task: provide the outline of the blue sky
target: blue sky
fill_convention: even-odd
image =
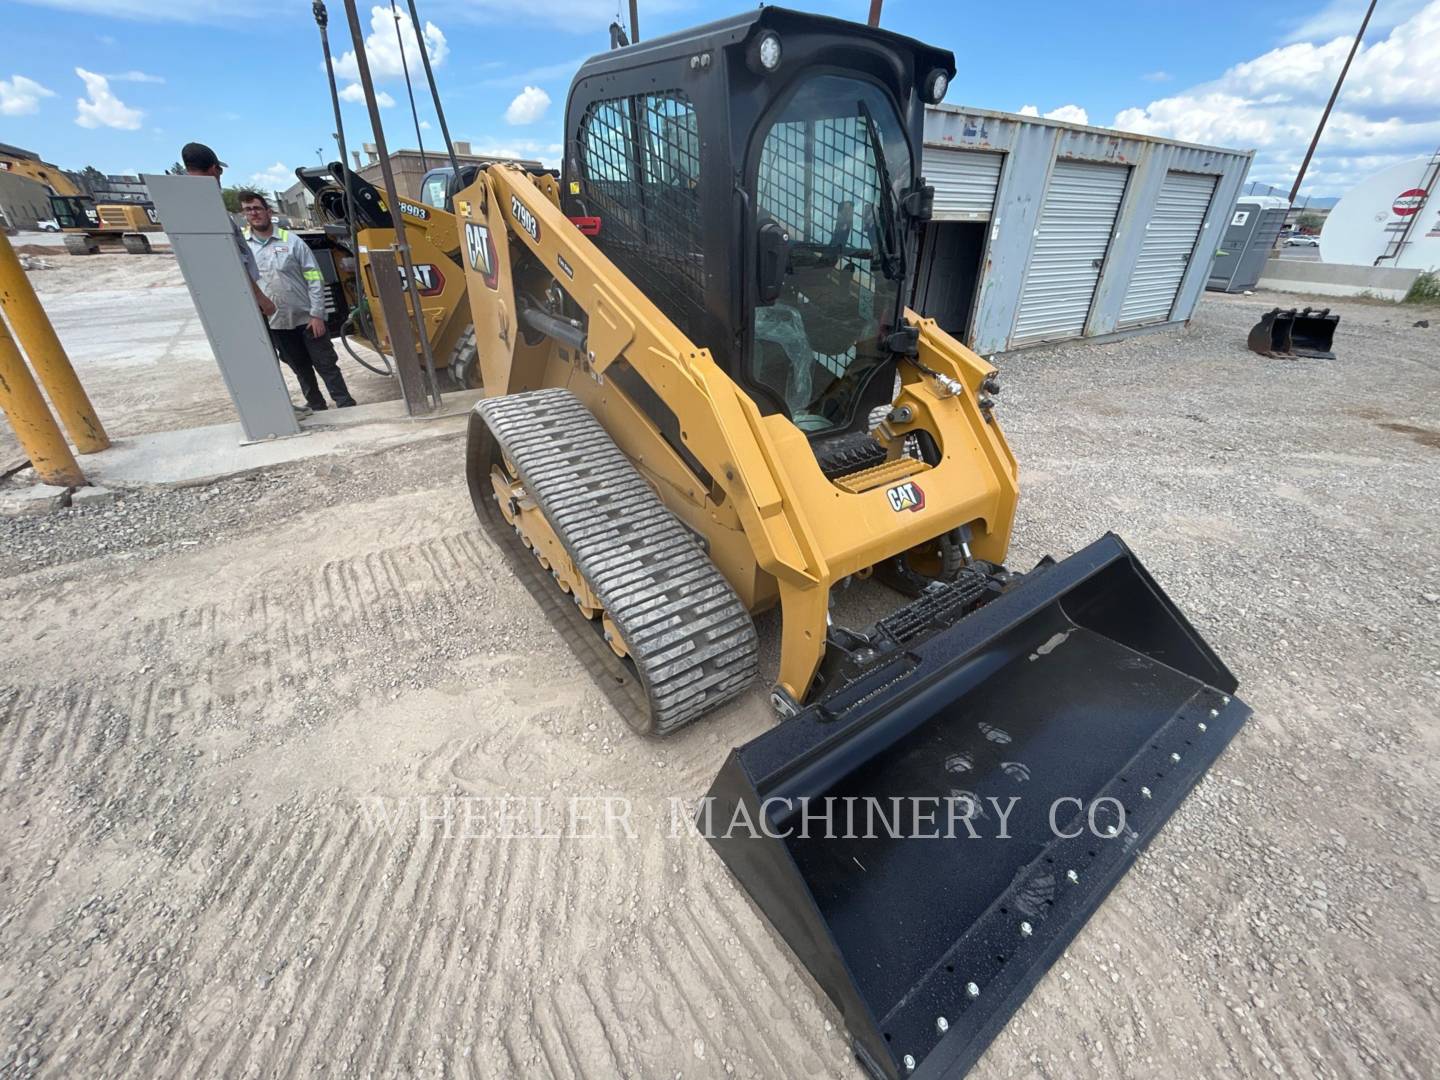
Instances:
[[[334,157],[332,114],[309,0],[9,0],[0,70],[0,142],[18,144],[67,169],[92,164],[107,172],[163,171],[190,139],[209,142],[231,166],[226,181],[288,187],[294,166]],[[1276,0],[1214,0],[1210,2],[963,4],[950,0],[886,0],[882,25],[954,50],[959,70],[947,102],[1045,115],[1260,151],[1251,178],[1288,186],[1364,7],[1363,0],[1303,4]],[[557,163],[565,94],[578,61],[606,47],[617,0],[417,0],[452,133],[480,150],[509,151]],[[1308,194],[1331,195],[1392,162],[1431,154],[1440,135],[1440,0],[1384,0],[1305,186]],[[361,1],[361,18],[372,38],[371,62],[382,74],[378,86],[394,102],[382,112],[390,146],[415,144],[389,9]],[[740,10],[748,3],[640,0],[641,29],[646,38]],[[440,142],[417,65],[419,44],[404,20],[428,149]],[[796,7],[863,21],[869,0],[802,0]],[[351,46],[342,3],[330,0],[331,42],[341,63]],[[371,139],[359,96],[344,106],[350,145]]]

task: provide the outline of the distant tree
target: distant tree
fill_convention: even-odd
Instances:
[[[237,187],[222,187],[222,196],[227,212],[234,214],[240,212],[239,196],[241,189]]]
[[[187,171],[185,167],[182,163],[177,161],[170,166],[166,171],[166,175],[185,175]]]
[[[1321,230],[1325,221],[1324,216],[1313,212],[1304,212],[1297,216],[1296,223],[1299,229],[1308,232],[1315,232]]]
[[[93,195],[98,190],[102,190],[107,187],[108,182],[104,173],[92,165],[86,165],[79,175],[82,183],[89,193]]]

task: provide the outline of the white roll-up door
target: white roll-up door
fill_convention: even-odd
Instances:
[[[1011,340],[1013,344],[1074,336],[1082,333],[1109,245],[1129,175],[1128,167],[1076,161],[1060,161],[1055,164],[1043,204]]]
[[[1137,262],[1123,301],[1118,326],[1125,327],[1168,319],[1196,244],[1215,189],[1217,177],[1210,175],[1170,172],[1163,183],[1156,207],[1146,230]]]
[[[1004,158],[1004,154],[972,151],[951,150],[926,147],[923,152],[922,175],[935,188],[934,219],[940,221],[985,221],[991,219]]]

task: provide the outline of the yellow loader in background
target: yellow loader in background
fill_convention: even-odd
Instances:
[[[381,194],[367,180],[333,162],[328,168],[300,168],[295,173],[311,192],[322,223],[321,230],[299,230],[319,258],[331,299],[326,316],[331,329],[356,361],[375,370],[351,350],[348,338],[353,333],[385,358],[394,354],[368,255],[371,250],[388,249],[395,243],[397,215],[411,250],[423,317],[421,321],[435,359],[437,376],[445,380],[445,388],[460,389],[478,385],[474,342],[455,215],[446,209],[401,198],[397,214],[390,213]],[[352,250],[343,184],[347,178],[351,184],[355,243]]]

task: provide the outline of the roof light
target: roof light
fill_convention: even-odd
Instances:
[[[781,64],[782,56],[782,47],[779,35],[773,31],[764,31],[751,45],[747,59],[752,70],[759,74],[773,74]]]
[[[948,76],[946,72],[940,69],[933,69],[926,78],[923,87],[923,99],[930,104],[938,104],[944,97],[948,89]]]

